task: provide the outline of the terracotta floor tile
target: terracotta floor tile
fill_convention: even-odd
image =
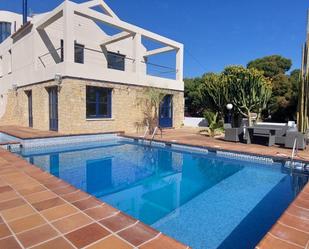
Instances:
[[[0,169],[0,176],[3,175],[12,174],[18,172],[18,170],[9,166],[9,167],[4,168]]]
[[[34,247],[31,249],[74,249],[74,247],[68,242],[63,238],[62,237],[58,237],[58,238],[51,240],[47,242]]]
[[[92,223],[92,220],[82,213],[77,213],[79,214],[75,214],[56,221],[52,223],[59,231],[63,233],[67,233],[78,228],[86,225]]]
[[[14,237],[7,237],[9,238],[1,239],[0,242],[0,248],[3,249],[22,249],[20,245],[18,243]]]
[[[75,206],[81,210],[83,210],[94,207],[98,206],[102,204],[102,202],[92,197],[89,197],[89,198],[75,202],[71,203]]]
[[[0,189],[0,193],[3,193],[8,191],[12,191],[13,189],[9,186],[1,186]]]
[[[51,183],[46,183],[44,184],[47,188],[52,190],[55,189],[64,187],[69,186],[70,186],[69,184],[63,181],[59,180],[58,181],[50,182]]]
[[[32,179],[25,174],[12,174],[8,175],[2,176],[10,185],[17,184],[33,182],[33,179]]]
[[[69,204],[66,204],[59,206],[45,210],[41,211],[41,213],[44,217],[50,221],[51,221],[67,216],[71,214],[73,214],[79,211],[78,209]]]
[[[24,196],[30,195],[36,193],[43,191],[44,191],[47,189],[41,185],[34,185],[32,186],[31,186],[18,190],[19,193]]]
[[[87,248],[88,249],[130,249],[134,248],[122,240],[114,236],[111,236],[94,244]]]
[[[0,194],[0,203],[5,201],[13,199],[17,199],[21,197],[14,191],[7,191],[9,192],[4,192]]]
[[[1,223],[3,224],[0,224],[0,239],[5,237],[9,237],[7,236],[11,235],[11,233],[9,229],[5,223]]]
[[[54,176],[50,174],[50,177],[46,177],[45,178],[40,180],[40,183],[45,186],[46,184],[57,183],[61,182],[61,180],[59,178],[55,177]],[[44,171],[40,171],[39,173],[35,173],[34,176],[38,175],[39,174],[45,174],[43,175],[48,176],[46,175],[50,173],[48,173]]]
[[[59,197],[55,197],[57,198],[50,199],[43,201],[35,203],[33,205],[34,208],[39,211],[45,210],[51,208],[65,204],[65,202],[61,199]]]
[[[71,202],[75,202],[82,199],[89,197],[89,195],[81,191],[79,191],[65,195],[62,196],[63,199],[68,200],[66,201],[73,203]]]
[[[298,207],[293,204],[287,209],[287,212],[292,215],[296,216],[300,218],[309,219],[309,210],[306,210]]]
[[[25,201],[23,199],[19,198],[15,199],[6,201],[0,203],[0,211],[6,210],[8,209],[17,207],[25,204]]]
[[[139,222],[139,223],[135,225],[120,232],[119,231],[119,236],[120,236],[135,246],[138,246],[147,241],[153,238],[157,235],[158,235],[158,231],[155,230],[150,227],[143,224]]]
[[[12,221],[8,223],[12,230],[16,233],[17,233],[36,227],[42,225],[46,223],[43,218],[39,215],[38,214],[34,214],[17,220]]]
[[[71,193],[76,191],[77,189],[74,187],[69,185],[69,186],[58,188],[53,190],[53,192],[59,195],[63,195]]]
[[[65,237],[71,241],[76,247],[81,248],[86,246],[92,243],[105,237],[110,234],[108,231],[101,226],[96,223],[93,223],[89,225],[65,235]]]
[[[295,245],[291,244],[290,244],[286,242],[273,237],[269,235],[268,235],[259,243],[258,248],[261,249],[301,249],[303,248]],[[143,249],[150,249],[148,248],[140,248]]]
[[[42,183],[48,181],[46,180],[56,179],[58,179],[49,174],[43,171],[41,172],[36,173],[32,175],[31,176],[31,177],[37,180]]]
[[[122,213],[121,213],[109,218],[101,220],[100,223],[102,224],[111,230],[115,232],[120,230],[133,224],[137,221],[136,220]]]
[[[309,234],[302,232],[300,232],[300,231],[277,223],[271,230],[270,233],[276,237],[277,237],[283,240],[289,241],[300,246],[305,247],[309,240]]]
[[[309,193],[307,193],[304,191],[302,191],[298,196],[298,197],[303,199],[309,201]]]
[[[45,241],[57,236],[58,234],[58,232],[54,230],[51,226],[46,224],[46,225],[23,232],[24,233],[17,234],[17,237],[24,247],[29,247]]]
[[[306,209],[309,211],[309,199],[308,201],[303,199],[298,198],[297,197],[293,203],[299,207]]]
[[[48,191],[44,191],[36,193],[30,194],[32,195],[25,196],[25,199],[32,204],[44,201],[45,200],[57,197],[57,195],[52,192],[47,190]]]
[[[28,205],[24,205],[14,208],[2,211],[2,215],[6,221],[9,221],[13,219],[16,219],[32,214],[30,213],[34,214],[35,210],[34,212],[33,208]]]
[[[28,183],[17,183],[12,185],[13,188],[18,191],[24,189],[28,188],[32,188],[36,186],[38,186],[38,182],[34,180],[32,181],[34,182]]]
[[[85,213],[89,215],[91,217],[96,220],[100,220],[109,216],[116,214],[118,212],[119,212],[118,210],[106,204],[105,205],[97,207],[92,208],[85,211]]]
[[[160,235],[159,237],[147,243],[140,247],[138,248],[143,249],[164,249],[186,249],[186,246],[185,246],[174,240],[164,235]],[[281,249],[283,249],[282,247]]]
[[[284,224],[295,228],[303,231],[309,233],[309,220],[301,219],[297,217],[289,215],[290,214],[286,213],[280,218],[280,222]]]

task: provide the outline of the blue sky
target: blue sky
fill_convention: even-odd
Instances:
[[[293,60],[293,68],[299,68],[301,56],[301,46],[305,39],[306,25],[306,15],[309,4],[309,0],[261,0],[257,1],[243,0],[198,0],[192,1],[180,0],[105,0],[119,17],[123,20],[184,43],[185,47],[185,76],[189,77],[202,75],[203,73],[213,71],[218,72],[228,65],[235,64],[246,65],[249,60],[268,55],[279,54]],[[36,13],[47,11],[61,3],[63,0],[29,0],[29,7]],[[0,9],[21,12],[22,0],[0,0]],[[169,59],[165,60],[161,58],[159,63],[164,65],[170,63]],[[83,0],[76,0],[76,2],[83,2]]]

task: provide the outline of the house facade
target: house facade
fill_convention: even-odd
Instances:
[[[181,127],[184,118],[183,48],[182,44],[123,21],[101,0],[94,0],[79,4],[69,1],[65,1],[52,11],[27,18],[29,22],[22,24],[23,16],[12,12],[0,11],[0,124],[27,126],[43,130],[53,130],[65,133],[80,133],[117,131],[134,132],[139,129],[143,128],[145,116],[143,106],[139,104],[139,100],[147,97],[146,89],[150,87],[163,92],[165,96],[160,107],[159,122],[162,127]],[[166,70],[167,68],[149,63],[149,58],[164,53],[171,53],[175,58],[174,76],[169,78],[154,76],[149,73],[149,66],[157,66]],[[149,50],[144,44],[146,40],[154,41],[161,46]],[[108,34],[104,27],[113,29],[114,34]]]

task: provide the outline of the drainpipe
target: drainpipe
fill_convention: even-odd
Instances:
[[[26,24],[27,22],[27,18],[28,6],[28,2],[27,4],[28,1],[27,0],[23,0],[23,24]]]

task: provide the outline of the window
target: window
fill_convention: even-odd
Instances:
[[[107,52],[107,54],[108,68],[113,69],[124,71],[125,71],[125,55],[115,53],[111,52]]]
[[[79,44],[75,43],[75,48],[74,46],[75,54],[75,63],[79,63],[84,64],[84,45]]]
[[[60,62],[63,62],[64,60],[64,41],[62,38],[60,41]]]
[[[86,117],[89,118],[111,118],[111,97],[112,89],[99,87],[93,87],[87,86],[86,89]]]
[[[7,38],[11,35],[11,23],[5,22],[0,22],[0,43],[1,43]]]

